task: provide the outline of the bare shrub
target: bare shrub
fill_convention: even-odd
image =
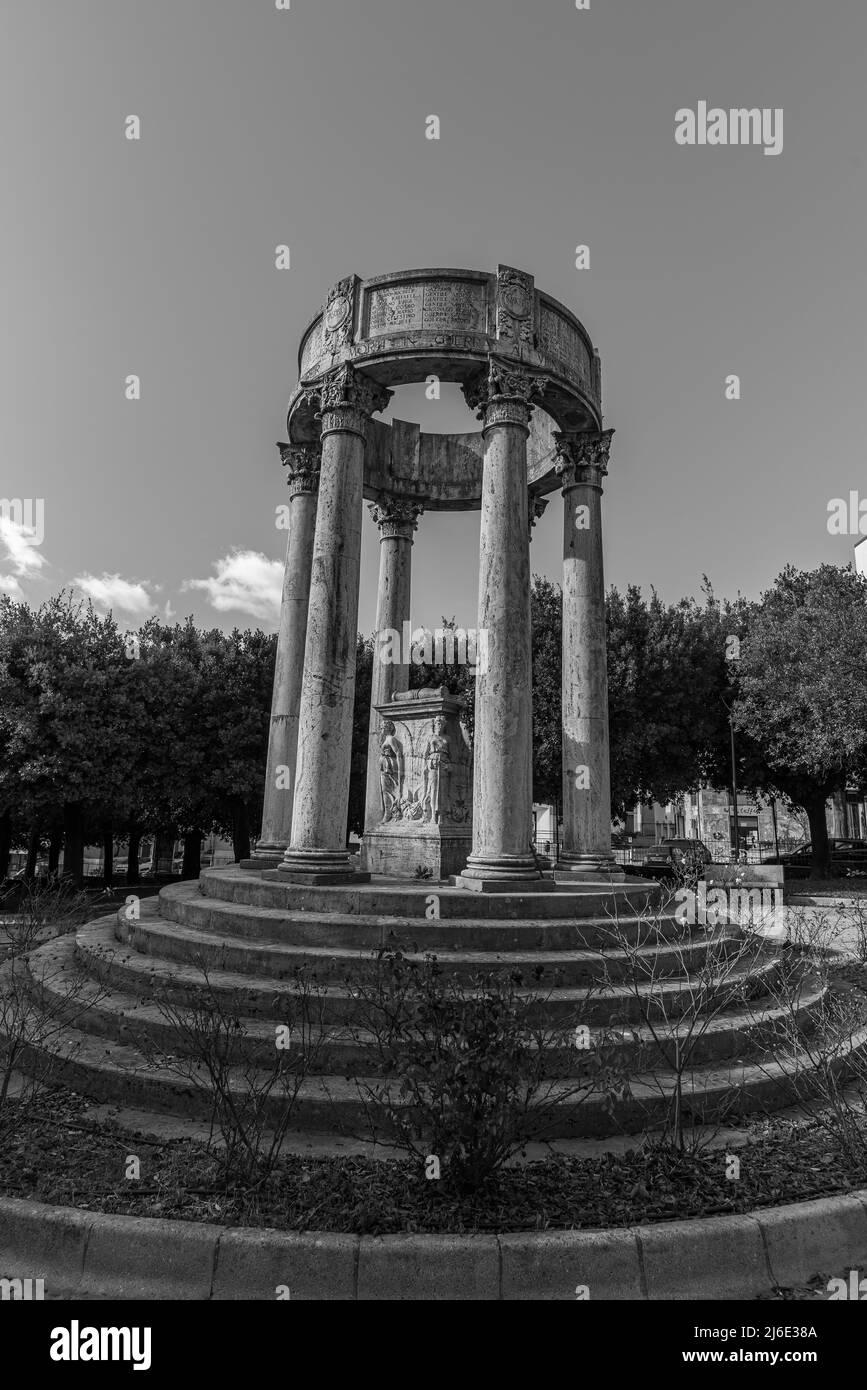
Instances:
[[[633,1045],[632,1082],[664,1099],[663,1124],[653,1134],[653,1143],[682,1152],[699,1148],[708,1143],[735,1105],[740,1087],[733,1078],[728,1098],[707,1113],[704,1098],[691,1079],[702,1042],[728,1010],[742,1008],[751,990],[750,971],[762,955],[762,943],[752,932],[713,913],[707,925],[689,921],[683,912],[684,905],[695,900],[696,877],[685,876],[667,886],[661,901],[623,920],[615,910],[605,933],[605,949],[599,954],[603,996],[626,992],[624,1005],[610,1014],[609,1037],[614,1038],[619,1030]]]
[[[213,1146],[226,1181],[255,1187],[270,1179],[296,1115],[300,1092],[328,1036],[322,1020],[325,991],[303,966],[296,968],[283,996],[281,1022],[266,1024],[273,1043],[263,1054],[263,1037],[251,1030],[233,1001],[215,988],[205,965],[198,963],[201,978],[184,1003],[176,1003],[163,989],[153,996],[157,1011],[170,1030],[167,1046],[141,1029],[135,1041],[151,1063],[183,1079],[204,1099],[210,1118],[212,1144],[217,1133],[221,1142]]]
[[[562,1123],[564,1106],[573,1106],[595,1092],[605,1094],[623,1083],[603,1049],[592,1045],[582,1032],[576,1048],[576,1026],[554,1028],[540,1021],[552,991],[541,988],[541,971],[528,989],[519,971],[490,972],[462,982],[432,954],[410,959],[397,949],[378,952],[375,971],[351,983],[365,1039],[375,1053],[379,1074],[376,1080],[356,1080],[373,1141],[403,1152],[422,1165],[436,1157],[447,1187],[462,1193],[483,1189],[510,1158],[522,1152],[530,1141],[546,1140]]]
[[[57,1046],[85,1011],[104,996],[105,990],[93,985],[82,968],[73,961],[64,970],[57,991],[47,992],[48,974],[54,967],[32,956],[38,947],[53,937],[75,931],[91,914],[90,898],[59,880],[41,884],[28,884],[16,899],[17,910],[0,918],[0,1128],[11,1124],[9,1103],[13,1077],[17,1075],[19,1100],[32,1102],[55,1078],[58,1071]],[[68,1062],[74,1055],[74,1048],[63,1046],[63,1058]]]

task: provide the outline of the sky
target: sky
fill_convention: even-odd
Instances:
[[[705,573],[719,595],[759,595],[785,564],[849,563],[857,534],[830,535],[827,506],[835,498],[865,497],[866,7],[860,0],[593,0],[585,11],[564,0],[292,0],[289,10],[263,0],[7,0],[0,11],[0,116],[5,210],[0,222],[0,498],[31,500],[31,516],[0,515],[0,591],[36,604],[66,585],[133,627],[153,612],[206,625],[276,628],[285,537],[274,518],[287,493],[278,454],[302,331],[338,278],[426,266],[519,267],[579,316],[602,354],[605,425],[615,429],[604,507],[606,582],[656,588],[667,601],[698,592]],[[469,627],[476,619],[479,513],[423,516],[413,552],[413,623],[436,625],[444,614]],[[757,145],[678,145],[676,112],[699,106],[783,109],[783,151],[770,157]],[[434,404],[409,386],[396,394],[391,413],[440,431],[478,428],[455,388]],[[555,497],[533,534],[532,569],[555,580],[561,575],[561,506]],[[378,557],[377,530],[365,516],[359,627],[373,629]],[[290,269],[276,269],[275,247],[290,246]],[[576,245],[589,246],[589,269],[575,268]],[[140,400],[126,399],[127,376],[140,377]],[[140,140],[125,138],[128,116],[140,117]],[[440,140],[424,136],[429,115],[440,117]],[[727,399],[726,378],[740,377],[740,399]]]

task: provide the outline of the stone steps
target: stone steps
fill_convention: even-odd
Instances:
[[[148,1064],[136,1047],[118,1042],[107,1048],[105,1039],[71,1027],[30,1059],[32,1066],[40,1064],[46,1051],[53,1057],[55,1079],[94,1099],[161,1113],[211,1119],[212,1105],[209,1092],[175,1071]],[[791,1100],[791,1078],[797,1074],[804,1083],[809,1074],[808,1058],[800,1057],[779,1062],[769,1058],[745,1065],[735,1064],[696,1069],[683,1079],[683,1109],[685,1118],[703,1122],[778,1108]],[[677,1079],[672,1071],[659,1071],[655,1076],[635,1078],[626,1096],[612,1109],[604,1098],[580,1095],[571,1081],[552,1081],[549,1093],[553,1108],[547,1133],[550,1138],[605,1136],[661,1126],[669,1110]],[[350,1079],[331,1076],[306,1078],[299,1088],[292,1129],[370,1139],[366,1110],[379,1082],[375,1076]],[[266,1122],[275,1127],[282,1117],[286,1099],[273,1091],[265,1107]],[[230,1088],[237,1103],[242,1103],[247,1083],[243,1074],[231,1077]],[[853,1040],[861,1052],[867,1049],[867,1028]]]
[[[166,1051],[185,1051],[183,1039],[173,1025],[174,1011],[190,1003],[190,991],[172,994],[170,1016],[160,1009],[152,994],[124,991],[90,978],[77,988],[70,1006],[76,1020],[86,1013],[88,1033],[139,1045],[147,1053],[157,1046]],[[692,1040],[691,1064],[714,1062],[769,1045],[780,1025],[791,1020],[789,1011],[764,995],[750,1006],[728,1012],[709,1021],[701,1034]],[[590,1052],[604,1047],[606,1059],[635,1067],[666,1064],[675,1037],[688,1044],[691,1025],[688,1021],[665,1028],[661,1047],[650,1028],[637,1026],[625,1030],[596,1026],[590,1032]],[[378,1071],[374,1034],[364,1026],[325,1022],[325,1013],[314,1004],[313,1013],[317,1028],[321,1022],[323,1038],[313,1070],[345,1074],[350,1071]],[[68,936],[50,944],[31,961],[30,975],[43,1006],[57,1016],[66,1004],[69,982],[75,978],[75,940]],[[274,1055],[277,1011],[272,1016],[248,1015],[238,1018],[244,1054],[265,1066]],[[551,1032],[552,1072],[573,1076],[586,1066],[587,1053],[576,1051],[573,1027]],[[793,1016],[806,1033],[824,994],[820,984],[806,982]],[[302,1045],[301,1032],[290,1029],[288,1048],[293,1053]],[[227,1013],[241,999],[237,992],[230,998],[223,998]],[[290,1000],[282,1018],[296,1016]],[[157,995],[169,1003],[168,994]]]
[[[306,968],[322,982],[374,975],[378,966],[375,948],[332,947],[214,933],[204,927],[196,928],[174,921],[167,921],[153,910],[131,921],[118,913],[116,935],[142,953],[163,959],[192,960],[205,967],[280,980],[290,979],[299,968]],[[741,936],[731,930],[699,931],[683,944],[666,943],[643,945],[629,952],[615,946],[606,950],[492,951],[464,950],[454,946],[434,952],[447,973],[469,983],[481,973],[506,969],[522,972],[529,982],[540,971],[542,984],[561,986],[585,984],[604,976],[608,979],[622,978],[635,969],[642,973],[652,968],[658,980],[701,969],[710,949],[720,956],[745,950]],[[425,956],[408,948],[413,944],[406,940],[399,944],[407,959],[422,962]]]
[[[460,949],[488,951],[550,951],[576,949],[603,949],[611,944],[615,923],[607,915],[563,921],[541,919],[506,922],[473,917],[440,920],[257,907],[248,907],[219,899],[202,897],[195,884],[179,884],[162,891],[157,911],[163,919],[218,935],[241,935],[249,939],[290,940],[296,945],[377,949],[392,947],[407,940],[420,951]],[[631,944],[638,940],[649,944],[682,936],[683,929],[670,914],[657,923],[623,918],[616,926],[618,936]],[[154,900],[144,900],[139,907],[144,916]],[[117,914],[124,921],[125,908]]]
[[[198,887],[203,896],[246,906],[367,916],[371,915],[426,920],[427,898],[436,896],[441,920],[532,921],[555,919],[562,921],[583,917],[605,917],[616,910],[631,915],[643,908],[658,906],[663,900],[659,886],[640,879],[610,888],[600,885],[522,893],[487,894],[470,892],[441,883],[423,883],[415,887],[404,882],[374,878],[370,884],[354,886],[319,885],[309,886],[287,883],[276,870],[254,875],[232,867],[224,869],[205,869],[200,876]]]
[[[690,1055],[687,1104],[699,1118],[780,1106],[791,1102],[790,1071],[806,1060],[773,1061],[774,1034],[789,1015],[772,997],[782,965],[778,949],[735,929],[682,931],[655,887],[646,885],[488,896],[439,885],[373,881],[368,885],[307,887],[233,869],[204,872],[201,884],[172,885],[155,900],[141,901],[133,921],[122,911],[40,947],[29,957],[30,989],[36,1007],[51,1023],[41,1053],[61,1067],[63,1078],[86,1095],[139,1108],[206,1117],[210,1103],[189,1077],[183,1049],[196,1050],[163,1012],[200,1008],[211,996],[238,1025],[235,1048],[260,1081],[272,1077],[277,1025],[289,1026],[287,1067],[295,1044],[299,999],[297,972],[315,976],[315,1023],[327,1033],[301,1089],[295,1122],[304,1131],[365,1136],[363,1089],[376,1088],[379,1057],[370,1022],[378,950],[396,945],[406,954],[435,953],[444,976],[470,991],[479,975],[517,973],[530,1024],[551,1038],[550,1073],[559,1087],[551,1136],[614,1134],[661,1123],[676,1081],[670,1067],[674,1040],[699,1036]],[[632,1084],[622,1099],[575,1095],[574,1085],[595,1068],[603,1033],[608,1061],[626,1066]],[[804,978],[794,1014],[804,1037],[813,1029],[823,996],[817,983]],[[575,1046],[577,1027],[590,1028],[591,1052]],[[433,888],[441,916],[424,915]],[[617,914],[620,941],[611,945],[612,915]],[[279,1097],[272,1095],[270,1123],[279,1116]],[[241,1096],[244,1078],[238,1072],[233,1083]],[[626,977],[634,965],[639,984]]]
[[[186,1002],[202,989],[206,971],[212,989],[242,1014],[281,1019],[293,994],[291,973],[267,975],[227,968],[219,956],[198,960],[186,950],[190,938],[174,944],[164,923],[160,939],[167,952],[158,956],[139,951],[130,943],[116,941],[114,927],[103,922],[86,926],[76,934],[76,951],[86,973],[102,978],[107,985],[142,995],[153,993],[155,979],[176,1002]],[[537,985],[530,977],[517,993],[532,996],[535,1002],[528,1014],[532,1020],[573,1028],[579,1024],[628,1023],[639,1022],[646,1007],[661,1018],[673,1018],[688,1008],[701,982],[707,991],[748,997],[759,995],[772,985],[779,969],[776,955],[759,946],[756,959],[743,959],[703,980],[695,975],[641,982],[636,986],[621,982],[605,986],[597,982],[564,984],[544,975]],[[344,971],[317,981],[326,991],[322,1012],[327,1021],[348,1021],[358,1014],[359,1000]],[[510,968],[511,960],[486,962],[489,970],[501,972]],[[441,964],[450,975],[451,958]],[[373,958],[365,962],[372,978]],[[352,978],[364,979],[363,972]]]

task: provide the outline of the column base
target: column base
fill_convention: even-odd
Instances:
[[[277,868],[281,880],[312,886],[321,885],[365,883],[370,881],[371,873],[359,870],[357,857],[340,851],[320,850],[297,850],[292,853],[291,846]]]
[[[471,855],[464,870],[453,878],[454,885],[478,892],[508,892],[528,885],[534,891],[543,891],[552,885],[550,880],[544,880],[533,856],[482,859]]]
[[[553,880],[540,877],[535,879],[469,878],[462,874],[451,876],[449,880],[451,886],[478,893],[491,894],[519,894],[523,892],[536,893],[555,891],[556,886]]]
[[[555,883],[584,882],[623,882],[627,878],[622,868],[611,855],[589,854],[562,854],[554,866],[554,879]]]
[[[288,843],[281,844],[273,843],[259,843],[254,852],[250,857],[240,861],[240,868],[253,870],[274,869],[279,867],[285,856],[288,847]]]

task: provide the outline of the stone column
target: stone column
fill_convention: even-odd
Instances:
[[[298,737],[297,764],[291,842],[279,871],[304,881],[333,878],[342,880],[354,873],[354,863],[346,848],[357,634],[363,476],[366,435],[370,414],[384,409],[392,393],[346,363],[327,375],[309,394],[319,398],[322,450]]]
[[[320,444],[278,445],[284,465],[288,469],[289,525],[274,679],[261,837],[249,867],[277,867],[290,841],[296,765],[297,736],[319,478]]]
[[[601,505],[603,479],[606,474],[613,429],[605,432],[558,432],[556,469],[561,479],[564,501],[564,559],[562,648],[563,794],[563,826],[557,872],[558,880],[576,876],[594,879],[623,878],[611,850],[610,774],[608,720],[606,634]]]
[[[487,633],[487,669],[478,668],[476,677],[473,796],[473,851],[458,882],[477,891],[494,891],[541,880],[532,845],[532,685],[527,447],[531,402],[542,386],[540,379],[493,364],[465,386],[465,396],[483,421],[484,455],[481,508],[478,631]]]
[[[365,819],[365,830],[371,830],[381,821],[380,782],[379,773],[381,718],[375,706],[390,703],[393,692],[409,690],[409,661],[394,660],[410,653],[403,651],[403,625],[410,622],[411,576],[411,548],[422,505],[400,498],[388,498],[369,507],[370,513],[380,532],[380,557],[378,594],[371,685],[371,705],[368,744]],[[390,634],[398,634],[396,642]]]

